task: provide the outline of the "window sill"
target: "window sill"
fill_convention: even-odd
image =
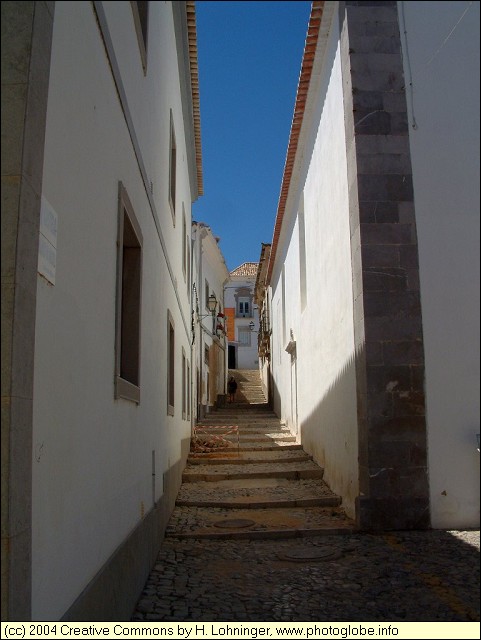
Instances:
[[[117,375],[115,385],[115,398],[117,399],[121,398],[127,400],[140,404],[140,388],[137,386],[118,376]]]

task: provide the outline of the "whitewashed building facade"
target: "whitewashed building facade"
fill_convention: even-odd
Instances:
[[[325,470],[325,480],[342,497],[346,511],[364,528],[458,528],[479,526],[479,364],[479,3],[435,2],[313,2],[269,262],[263,284],[270,323],[269,367],[261,367],[266,388],[271,375],[273,406]]]
[[[228,281],[225,288],[225,305],[227,321],[228,353],[228,369],[257,369],[259,364],[258,347],[259,314],[255,299],[255,286],[258,263],[246,262],[230,272]]]
[[[223,402],[226,391],[227,363],[227,340],[225,328],[224,299],[224,287],[229,277],[229,273],[219,245],[219,237],[213,235],[211,228],[207,224],[194,221],[192,227],[193,282],[192,286],[194,354],[195,371],[193,373],[193,391],[196,420],[201,419],[210,411]]]
[[[2,295],[2,396],[8,408],[2,418],[2,537],[2,620],[127,620],[154,561],[178,490],[189,447],[192,421],[187,372],[192,369],[191,285],[187,249],[191,241],[191,205],[202,192],[195,17],[193,2],[2,2],[2,120]]]

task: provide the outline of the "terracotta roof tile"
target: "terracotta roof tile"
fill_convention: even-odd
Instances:
[[[283,176],[274,230],[266,283],[270,282],[278,244],[288,194],[296,155],[300,132],[304,115],[307,94],[309,87],[322,16],[325,2],[320,0],[313,0],[305,45],[296,99]]]
[[[203,195],[203,180],[202,161],[201,138],[200,111],[199,83],[198,70],[197,40],[195,11],[195,4],[194,0],[187,0],[186,5],[188,32],[189,50],[193,112],[195,150],[197,173],[198,195]]]
[[[257,274],[258,262],[246,262],[241,265],[229,273],[232,276],[255,277]]]

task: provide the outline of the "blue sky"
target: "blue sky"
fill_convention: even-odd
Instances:
[[[295,100],[310,12],[311,2],[299,1],[210,1],[198,0],[196,4],[204,194],[193,206],[193,218],[211,226],[213,233],[221,238],[220,244],[228,269],[232,270],[244,262],[255,262],[259,260],[262,242],[271,243]]]

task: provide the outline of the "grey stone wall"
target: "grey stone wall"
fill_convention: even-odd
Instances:
[[[31,614],[31,510],[32,488],[32,414],[38,246],[46,115],[53,22],[54,2],[2,2],[2,211],[2,441],[1,510],[2,532],[2,577],[1,602],[2,620],[29,621]]]
[[[353,276],[359,445],[360,494],[356,506],[358,525],[364,529],[404,529],[428,527],[430,523],[424,385],[424,358],[418,265],[418,257],[406,102],[397,7],[397,2],[340,2],[341,50],[343,76]]]

